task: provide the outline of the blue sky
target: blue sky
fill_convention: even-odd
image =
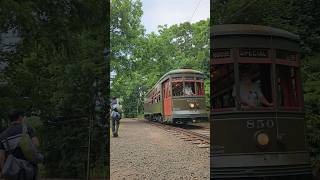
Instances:
[[[142,24],[145,26],[147,34],[155,30],[156,33],[158,25],[162,25],[166,24],[170,26],[170,25],[182,23],[187,21],[190,22],[197,22],[197,21],[209,18],[210,14],[210,0],[141,0],[143,5],[143,9]]]

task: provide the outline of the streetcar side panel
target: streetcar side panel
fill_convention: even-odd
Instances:
[[[148,94],[144,104],[144,117],[149,120],[156,120],[156,118],[160,118],[157,116],[160,116],[162,112],[162,98],[161,87],[159,83],[158,85],[156,85],[154,89],[151,90],[149,94]]]

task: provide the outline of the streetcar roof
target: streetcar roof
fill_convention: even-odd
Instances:
[[[158,82],[165,78],[166,76],[176,74],[198,74],[203,75],[203,73],[199,71],[191,69],[174,69],[176,70],[172,70],[163,75]]]
[[[157,85],[164,80],[167,76],[177,74],[194,74],[205,75],[201,72],[196,70],[190,69],[174,69],[176,70],[172,70],[163,75],[147,93],[148,95],[156,86]]]
[[[230,35],[255,35],[270,36],[274,36],[281,37],[297,41],[299,40],[299,36],[295,34],[289,32],[285,30],[280,29],[266,26],[259,25],[245,24],[225,24],[223,25],[214,25],[211,30],[211,36]]]

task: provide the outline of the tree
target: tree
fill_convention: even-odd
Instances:
[[[1,109],[1,119],[6,119],[7,112],[12,108],[17,108],[23,110],[29,114],[35,115],[41,119],[44,129],[40,135],[41,143],[41,149],[45,156],[45,166],[43,172],[44,176],[53,177],[84,177],[87,168],[84,163],[87,159],[88,143],[88,126],[91,127],[92,139],[98,140],[91,143],[91,163],[89,168],[98,168],[106,164],[100,160],[105,159],[106,149],[106,140],[104,134],[106,130],[102,128],[101,123],[106,123],[106,104],[102,104],[99,111],[96,110],[98,100],[108,99],[107,91],[108,85],[107,78],[108,66],[103,56],[103,51],[107,46],[108,34],[107,5],[105,1],[23,1],[5,0],[0,2],[1,9],[5,12],[0,15],[1,32],[6,32],[13,28],[21,40],[16,46],[14,52],[1,52],[8,66],[1,72],[1,80],[6,83],[1,88],[0,104],[7,108]],[[89,124],[89,119],[93,119],[93,124]],[[99,124],[97,118],[101,119]]]
[[[208,75],[209,71],[208,62],[209,64],[209,51],[208,20],[201,21],[195,24],[191,24],[187,22],[169,27],[166,25],[158,27],[159,34],[153,33],[146,35],[140,20],[142,13],[140,1],[127,0],[123,1],[113,1],[111,16],[111,46],[112,56],[111,69],[118,74],[112,82],[111,94],[117,97],[121,97],[123,101],[123,109],[126,117],[135,117],[143,113],[143,102],[145,93],[157,82],[162,75],[171,70],[187,66],[203,71]],[[129,14],[126,12],[132,12]]]

